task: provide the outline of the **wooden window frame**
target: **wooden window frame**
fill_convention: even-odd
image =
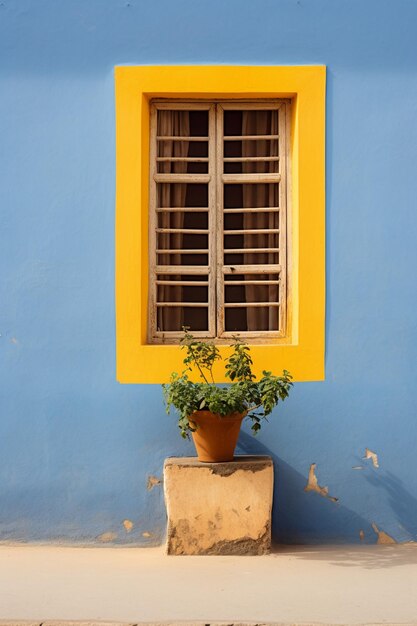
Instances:
[[[284,368],[290,370],[296,381],[324,380],[325,355],[325,114],[326,68],[322,66],[121,66],[115,68],[116,120],[116,249],[115,253],[116,339],[116,377],[120,383],[161,383],[167,381],[172,371],[182,372],[184,355],[177,345],[149,344],[148,330],[149,254],[149,124],[150,104],[153,99],[208,100],[291,99],[291,110],[289,152],[291,163],[291,179],[288,190],[291,201],[291,223],[287,226],[290,245],[291,287],[287,304],[287,337],[283,339],[265,339],[264,343],[251,344],[255,375],[260,375],[264,369],[279,373]],[[218,381],[224,380],[223,368],[220,362],[214,373]],[[230,353],[227,345],[220,345],[219,350],[224,357]]]
[[[167,343],[178,343],[182,331],[158,331],[156,320],[157,306],[168,306],[157,301],[158,275],[175,273],[204,275],[208,277],[208,327],[207,331],[192,331],[195,337],[211,339],[216,343],[229,343],[231,338],[236,334],[253,343],[262,342],[269,339],[285,339],[287,335],[287,289],[290,284],[287,259],[287,225],[290,201],[287,197],[287,188],[290,177],[290,164],[288,156],[288,146],[290,111],[291,104],[289,99],[203,100],[155,100],[150,103],[149,249],[149,290],[148,339],[150,344]],[[257,182],[279,183],[279,201],[280,227],[278,248],[280,261],[278,265],[267,264],[232,266],[224,263],[223,194],[224,184],[231,183],[241,184],[252,183],[255,178]],[[157,242],[158,225],[157,184],[161,182],[181,183],[180,182],[208,183],[208,266],[159,266],[157,262],[158,247]],[[223,130],[224,111],[229,110],[258,110],[280,111],[278,134],[279,173],[266,174],[223,174],[225,160],[223,153],[225,136]],[[157,134],[157,112],[165,110],[208,111],[208,174],[159,174],[157,150],[159,138]],[[266,331],[226,331],[224,311],[228,304],[224,302],[225,274],[248,272],[252,274],[279,274],[280,286],[280,298],[277,304],[269,302],[264,305],[277,307],[279,317],[278,330]],[[251,157],[242,157],[242,161],[252,161]],[[191,302],[182,306],[191,306]]]

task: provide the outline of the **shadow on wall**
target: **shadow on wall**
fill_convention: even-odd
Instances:
[[[277,456],[251,435],[241,431],[237,452],[243,454],[264,454],[269,456],[273,459],[275,470],[274,500],[272,520],[272,533],[274,542],[284,544],[323,543],[323,536],[327,536],[327,541],[334,544],[345,543],[357,544],[361,542],[371,544],[377,543],[377,535],[369,522],[341,504],[332,497],[320,495],[314,491],[306,492],[307,479]]]
[[[363,476],[371,485],[377,489],[385,490],[388,494],[390,506],[398,521],[400,528],[413,537],[417,537],[417,499],[408,491],[404,487],[401,481],[389,471],[384,471],[381,475],[369,474]]]

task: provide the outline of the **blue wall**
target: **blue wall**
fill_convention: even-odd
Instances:
[[[191,0],[2,0],[0,4],[0,115],[1,305],[0,540],[160,543],[164,535],[165,515],[160,484],[147,490],[148,476],[160,477],[164,457],[192,453],[191,445],[180,440],[174,417],[165,415],[159,386],[122,386],[115,381],[114,253],[114,102],[113,67],[118,64],[324,64],[328,67],[327,122],[327,317],[326,382],[299,384],[256,441],[245,431],[240,439],[240,451],[271,453],[276,463],[277,479],[274,538],[287,543],[358,542],[361,529],[366,543],[376,542],[372,521],[399,542],[417,539],[416,371],[417,241],[416,163],[417,159],[417,3],[413,0],[211,0],[206,2]],[[338,502],[304,490],[310,465],[317,462],[317,479]],[[379,469],[363,458],[366,447],[379,454]],[[129,534],[122,523],[126,518],[135,524]]]

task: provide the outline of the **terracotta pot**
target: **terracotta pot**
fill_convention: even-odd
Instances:
[[[225,462],[234,460],[234,453],[238,438],[242,421],[246,414],[234,413],[224,417],[207,411],[197,411],[190,416],[189,420],[193,422],[197,425],[197,430],[191,434],[197,451],[199,461],[206,462]]]

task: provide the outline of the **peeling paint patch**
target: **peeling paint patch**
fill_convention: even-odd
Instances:
[[[152,490],[155,486],[163,484],[162,483],[162,479],[156,477],[156,476],[151,475],[148,477],[147,484],[147,489],[148,491]]]
[[[353,466],[352,469],[355,470],[362,470],[365,468],[362,466]]]
[[[389,535],[383,531],[379,529],[375,523],[372,523],[372,527],[374,531],[377,535],[378,536],[377,543],[377,544],[390,545],[398,543]]]
[[[19,343],[17,339],[15,338],[17,337],[12,337],[10,340],[10,342],[16,345]]]
[[[111,542],[117,539],[117,534],[113,532],[105,532],[98,536],[97,539],[102,542],[105,543]]]
[[[152,536],[150,532],[145,531],[145,532],[142,533],[142,536],[145,538],[150,538]]]
[[[126,531],[126,532],[130,533],[133,528],[134,525],[132,521],[128,519],[126,519],[123,521],[123,525]]]
[[[370,449],[366,448],[365,451],[365,455],[363,458],[367,460],[367,459],[371,459],[372,461],[372,463],[375,468],[379,468],[378,457],[378,455]]]
[[[337,502],[338,498],[329,495],[328,488],[327,486],[323,487],[318,484],[318,480],[315,473],[316,467],[316,463],[312,463],[310,467],[307,485],[304,489],[305,492],[313,491],[326,498],[333,502]]]
[[[365,537],[365,534],[363,530],[361,530],[360,529],[359,534],[360,541],[363,541]]]

